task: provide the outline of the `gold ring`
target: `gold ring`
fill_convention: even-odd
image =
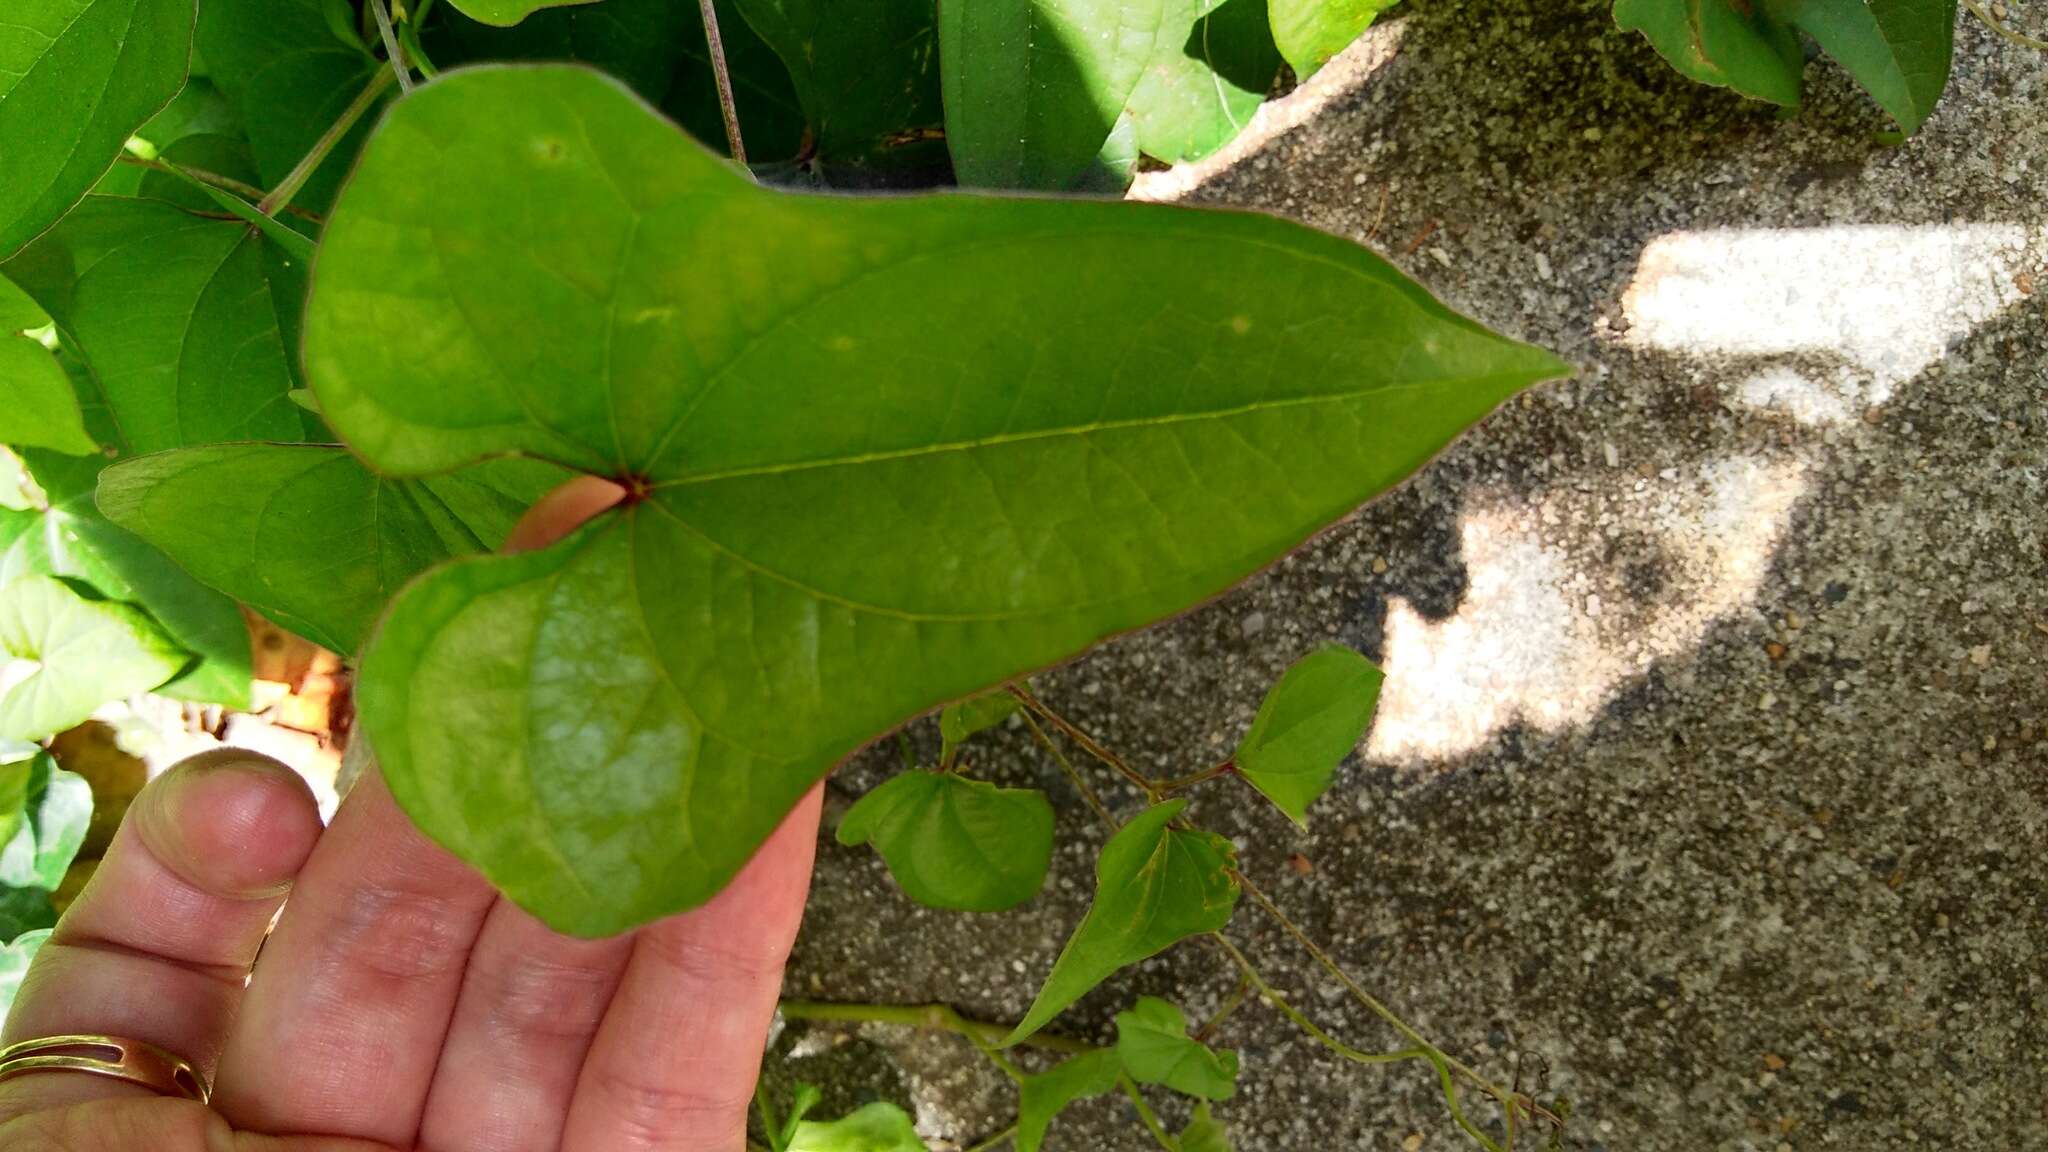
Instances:
[[[27,1040],[0,1051],[0,1082],[31,1073],[59,1071],[81,1072],[136,1084],[164,1096],[188,1099],[204,1104],[210,1099],[210,1086],[191,1063],[155,1045],[133,1039],[100,1035],[66,1035]]]

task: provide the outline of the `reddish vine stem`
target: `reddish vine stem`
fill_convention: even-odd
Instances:
[[[1201,771],[1179,778],[1153,782],[1161,792],[1168,793],[1177,792],[1212,779],[1236,773],[1238,768],[1233,758]]]
[[[746,168],[748,163],[729,69],[722,42],[714,0],[699,0],[700,13],[706,37],[708,53],[714,76],[724,127],[732,158],[742,169]]]
[[[1162,798],[1159,786],[1131,767],[1078,726],[1050,708],[1020,683],[1011,683],[1007,688],[1026,708],[1039,714],[1043,719],[1066,735],[1091,756],[1117,772],[1147,795],[1148,799],[1155,803]]]

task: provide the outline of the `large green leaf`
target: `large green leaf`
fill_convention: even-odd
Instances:
[[[50,756],[44,753],[31,760],[23,806],[23,819],[0,843],[0,886],[56,890],[83,843],[92,820],[93,798],[91,787],[85,778],[58,767]]]
[[[240,117],[265,187],[275,185],[291,172],[384,66],[344,21],[331,20],[329,0],[203,0],[196,41],[216,83]],[[324,212],[367,133],[367,116],[330,154],[295,197],[296,204]]]
[[[1029,1012],[1004,1043],[1015,1044],[1030,1036],[1117,970],[1155,955],[1182,939],[1223,928],[1233,912],[1240,888],[1232,875],[1234,848],[1227,839],[1204,831],[1171,827],[1187,801],[1174,799],[1148,809],[1123,826],[1105,846],[1097,862],[1097,891],[1089,912],[1063,950]]]
[[[928,164],[943,153],[937,4],[932,0],[734,0],[751,28],[778,54],[787,67],[811,125],[819,164],[893,165]]]
[[[401,594],[366,653],[358,703],[394,790],[421,825],[558,928],[605,934],[696,903],[718,890],[809,786],[878,731],[1212,596],[1408,474],[1505,397],[1563,366],[1452,314],[1363,248],[1272,218],[1161,207],[944,196],[866,200],[781,194],[752,185],[597,74],[561,67],[451,73],[394,108],[329,223],[307,326],[308,376],[331,425],[380,473],[418,476],[513,452],[625,479],[636,498],[542,553],[454,562]]]
[[[145,614],[129,605],[85,599],[60,580],[45,576],[27,576],[0,587],[0,654],[36,663],[35,669],[0,696],[0,738],[30,740],[45,738],[85,721],[102,703],[152,689],[174,675],[190,657],[173,644]]]
[[[1916,131],[1932,112],[1947,83],[1952,58],[1956,0],[1781,0],[1771,11],[1808,33],[1874,97],[1908,135]]]
[[[265,251],[269,242],[240,222],[203,218],[158,201],[91,196],[60,225],[2,266],[2,271],[35,298],[88,363],[126,449],[144,452],[190,444],[233,439],[299,439],[304,435],[304,417],[286,396],[294,384],[272,284],[279,273]]]
[[[1211,1100],[1227,1100],[1235,1094],[1239,1063],[1236,1052],[1215,1050],[1188,1035],[1186,1018],[1177,1006],[1155,997],[1141,997],[1134,1007],[1116,1016],[1118,1035],[1116,1052],[1125,1070],[1139,1083],[1161,1085],[1188,1096]]]
[[[69,378],[49,348],[26,336],[0,332],[0,442],[17,447],[40,447],[67,454],[82,455],[98,452],[99,447],[86,431],[82,415]]]
[[[1179,48],[1160,52],[1147,66],[1128,103],[1138,144],[1144,153],[1168,162],[1194,161],[1206,157],[1230,142],[1249,124],[1278,75],[1282,62],[1268,26],[1266,0],[1230,0],[1212,7],[1204,0],[1173,0],[1193,29]]]
[[[565,6],[594,3],[596,0],[449,0],[453,7],[476,20],[488,24],[506,27],[512,26],[545,9]]]
[[[1615,0],[1614,17],[1621,30],[1641,32],[1671,65],[1690,78],[1710,85],[1730,87],[1741,94],[1787,106],[1799,103],[1804,58],[1795,32],[1747,3],[1739,13],[1728,0]]]
[[[1065,190],[1083,180],[1094,168],[1147,63],[1182,48],[1191,17],[1181,0],[975,0],[940,4],[939,18],[946,135],[960,184],[971,187]]]
[[[1075,1102],[1103,1095],[1117,1088],[1123,1069],[1115,1050],[1099,1050],[1071,1057],[1047,1071],[1027,1076],[1020,1082],[1020,1099],[1016,1138],[1017,1152],[1040,1152],[1050,1123],[1061,1112]]]
[[[841,845],[872,843],[908,896],[929,907],[970,911],[1000,911],[1031,899],[1044,883],[1053,845],[1053,812],[1042,792],[1026,789],[1005,789],[950,773],[914,771],[899,774],[868,793],[847,812],[836,832]]]
[[[567,474],[539,461],[497,460],[455,473],[416,480],[380,480],[342,448],[321,445],[217,444],[144,456],[110,467],[100,477],[98,503],[103,515],[164,551],[200,580],[263,613],[289,630],[343,654],[355,652],[378,614],[404,582],[444,560],[497,548],[525,509]]]
[[[1242,776],[1298,824],[1305,823],[1306,809],[1327,789],[1341,760],[1355,748],[1371,720],[1384,675],[1361,655],[1345,647],[1330,644],[1295,662],[1264,698],[1252,724],[1233,755]]]
[[[52,933],[48,927],[22,932],[4,947],[0,947],[0,1020],[4,1020],[34,957]],[[4,913],[0,913],[0,920],[4,920]]]
[[[0,258],[14,252],[69,211],[114,163],[128,137],[174,97],[184,79],[193,36],[195,0],[8,0],[0,26],[0,152],[6,175],[0,182]]]
[[[1365,32],[1379,14],[1394,6],[1399,0],[1269,0],[1269,16],[1274,39],[1279,50],[1300,79],[1306,80]]]
[[[926,1152],[927,1147],[918,1136],[911,1118],[896,1105],[877,1101],[842,1119],[827,1122],[805,1121],[797,1126],[788,1152]]]

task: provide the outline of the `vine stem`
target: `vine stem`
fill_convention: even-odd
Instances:
[[[1166,1132],[1162,1124],[1145,1099],[1141,1091],[1128,1074],[1119,1075],[1119,1086],[1131,1102],[1145,1128],[1167,1152],[1180,1152],[1179,1146]]]
[[[968,1148],[965,1152],[990,1152],[994,1149],[1012,1141],[1017,1135],[1019,1124],[1014,1122],[1007,1127]]]
[[[1151,803],[1157,803],[1163,798],[1158,785],[1131,767],[1078,726],[1046,705],[1020,683],[1011,683],[1007,688],[1026,708],[1039,714],[1043,719],[1066,735],[1091,756],[1116,771],[1145,793]]]
[[[274,216],[288,204],[339,143],[397,80],[398,63],[394,60],[390,66],[378,72],[286,177],[257,203],[257,210],[267,216]]]
[[[748,164],[729,68],[723,47],[714,0],[699,0],[700,12],[729,148],[733,161],[744,170]]]
[[[1236,773],[1238,768],[1233,757],[1207,769],[1179,778],[1154,782],[1157,789],[1163,793],[1173,793],[1216,778]]]
[[[178,165],[160,158],[147,158],[124,152],[117,160],[122,163],[155,171],[236,194],[252,202],[261,201],[265,194],[262,189],[239,180],[206,170]],[[322,217],[306,209],[288,206],[285,211],[317,224],[322,222]]]
[[[1985,8],[1976,0],[1963,0],[1964,6],[1980,21],[1996,34],[2014,44],[2040,51],[2048,51],[2048,41],[2024,34],[2004,23]]]
[[[410,93],[413,87],[410,75],[411,68],[395,32],[389,9],[388,0],[368,0],[368,5],[374,16],[385,51],[402,93]]]
[[[999,1044],[1011,1031],[1010,1026],[971,1019],[946,1004],[911,1005],[800,1000],[785,1000],[779,1005],[783,1019],[792,1021],[890,1024],[926,1030],[950,1032],[967,1038],[979,1048]],[[1038,1032],[1023,1042],[1027,1045],[1065,1054],[1083,1054],[1097,1050],[1095,1046],[1080,1041]]]
[[[1121,825],[1083,776],[1062,751],[1043,730],[1031,710],[1027,708],[1019,713],[1036,741],[1053,757],[1065,775],[1103,822],[1114,832]]]

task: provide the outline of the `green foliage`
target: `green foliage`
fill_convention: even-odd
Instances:
[[[913,771],[900,774],[864,795],[845,815],[836,832],[841,845],[873,844],[906,894],[920,903],[936,908],[989,912],[1013,907],[1034,897],[1044,882],[1053,846],[1054,812],[1042,793],[1027,789],[1007,789],[949,773]]]
[[[0,785],[0,865],[0,886],[17,889],[56,890],[83,843],[92,819],[93,801],[91,787],[83,777],[58,767],[48,753],[39,753],[21,764],[0,766],[0,777],[16,766],[22,768],[19,795]]]
[[[1125,1071],[1138,1083],[1162,1085],[1182,1094],[1209,1100],[1227,1100],[1235,1094],[1239,1064],[1236,1052],[1219,1052],[1188,1036],[1186,1019],[1180,1009],[1165,1000],[1143,996],[1132,1009],[1116,1015],[1118,1037],[1115,1051]]]
[[[944,160],[936,3],[932,0],[733,0],[748,25],[778,54],[788,71],[809,124],[817,158],[821,166],[848,165],[867,167],[929,166]]]
[[[740,180],[617,89],[579,70],[472,70],[427,87],[388,116],[329,225],[307,323],[306,368],[324,417],[384,476],[425,475],[500,454],[525,454],[638,484],[646,495],[539,554],[469,560],[435,570],[399,597],[364,657],[360,710],[395,793],[421,825],[558,928],[604,934],[698,902],[718,890],[815,779],[879,730],[1213,595],[1405,475],[1512,392],[1562,366],[1452,314],[1362,248],[1270,218],[1048,201],[792,198]],[[1178,389],[1145,388],[1160,354],[1190,365]],[[924,335],[914,345],[882,335],[907,324]],[[915,536],[918,550],[873,547]]]
[[[1270,0],[1270,17],[1274,40],[1280,52],[1301,79],[1305,80],[1365,32],[1378,15],[1394,5],[1399,0]]]
[[[0,394],[7,396],[6,408],[0,408],[0,442],[23,447],[36,447],[73,455],[95,454],[100,448],[87,433],[69,377],[47,346],[25,335],[0,332]]]
[[[24,932],[13,938],[12,942],[0,948],[0,1019],[4,1019],[36,954],[51,935],[48,927]]]
[[[1074,1102],[1100,1096],[1115,1090],[1123,1073],[1123,1066],[1115,1050],[1104,1049],[1077,1055],[1042,1073],[1026,1076],[1021,1082],[1018,1126],[1015,1139],[1017,1152],[1040,1152],[1051,1121]]]
[[[500,26],[511,26],[544,9],[592,3],[597,0],[448,0],[454,8],[480,22]]]
[[[384,606],[405,582],[445,560],[497,549],[525,509],[568,474],[541,461],[491,460],[458,472],[412,480],[380,480],[342,448],[316,445],[216,444],[146,456],[115,465],[101,474],[97,503],[107,518],[162,549],[209,586],[224,590],[288,629],[341,653],[355,652]]]
[[[998,725],[1017,712],[1020,706],[1015,697],[1006,692],[998,691],[975,697],[946,707],[940,714],[940,727],[943,744],[941,756],[942,765],[950,766],[959,747],[974,735]]]
[[[1916,131],[1931,113],[1946,84],[1952,58],[1956,0],[1768,0],[1755,4],[1730,0],[1616,0],[1615,19],[1622,29],[1642,32],[1669,63],[1693,79],[1788,107],[1799,103],[1805,60],[1799,34],[1809,35],[1862,85],[1908,135]]]
[[[1329,644],[1295,663],[1269,692],[1232,758],[1245,779],[1299,824],[1305,824],[1307,808],[1328,788],[1340,761],[1352,751],[1370,723],[1384,675],[1355,651]]]
[[[1105,846],[1098,860],[1096,893],[1088,914],[1068,942],[1028,1013],[1004,1043],[1013,1046],[1037,1032],[1068,1006],[1122,967],[1147,959],[1187,937],[1219,930],[1230,920],[1240,889],[1232,874],[1236,851],[1228,840],[1208,832],[1172,827],[1187,801],[1173,800],[1154,806],[1125,824]]]
[[[1231,141],[1247,126],[1276,79],[1283,63],[1268,27],[1266,0],[1169,0],[1169,7],[1177,12],[1171,26],[1191,28],[1179,50],[1156,53],[1129,97],[1128,108],[1141,152],[1167,162],[1202,160]]]
[[[193,35],[194,0],[9,0],[0,31],[0,157],[5,157],[6,175],[0,182],[0,256],[10,255],[69,211],[114,162],[125,140],[171,100],[183,83]]]
[[[1197,1106],[1189,1124],[1177,1137],[1180,1152],[1233,1152],[1233,1147],[1226,1126],[1212,1116],[1208,1105],[1205,1101]]]
[[[0,655],[35,662],[35,669],[0,695],[0,740],[38,740],[83,722],[105,700],[147,691],[172,677],[190,657],[170,641],[145,614],[127,605],[86,599],[59,580],[45,576],[24,576],[0,588]]]
[[[788,1145],[788,1152],[926,1152],[926,1146],[918,1136],[911,1118],[895,1105],[876,1101],[841,1119],[827,1122],[802,1121],[796,1128],[793,1140]]]
[[[775,1113],[765,1082],[756,1084],[756,1102],[771,1152],[788,1152],[803,1121],[821,1100],[821,1092],[816,1086],[806,1083],[797,1084],[787,1116],[779,1116]]]

